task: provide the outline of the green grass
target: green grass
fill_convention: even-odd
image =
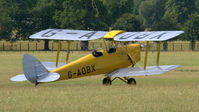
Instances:
[[[56,52],[0,52],[0,112],[36,112],[40,111],[55,112],[94,112],[139,112],[198,112],[199,108],[199,57],[198,59],[199,52],[161,52],[161,64],[179,64],[181,67],[173,71],[161,75],[147,76],[135,77],[137,82],[137,86],[130,86],[118,80],[114,81],[112,86],[103,86],[102,84],[103,75],[75,79],[50,83],[41,84],[36,87],[27,81],[25,82],[11,82],[9,78],[17,74],[23,73],[22,70],[22,58],[23,54],[28,53],[36,57],[42,61],[55,61]],[[71,52],[70,61],[74,60],[87,54],[89,52]],[[150,52],[149,55],[148,65],[154,65],[156,58],[156,52]],[[59,59],[64,62],[65,52],[62,52],[62,58]],[[142,60],[137,66],[143,66],[143,60]],[[142,57],[145,55],[142,52]]]

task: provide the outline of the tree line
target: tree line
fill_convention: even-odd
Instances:
[[[192,44],[192,48],[194,51],[196,40],[199,40],[199,0],[0,0],[0,39],[3,40],[15,41],[16,40],[28,39],[29,35],[42,30],[50,28],[72,29],[83,30],[105,30],[103,31],[112,30],[141,31],[147,30],[148,31],[175,30],[184,30],[185,34],[179,37],[178,39],[183,40],[189,40]],[[48,50],[48,40],[45,40],[45,49]]]

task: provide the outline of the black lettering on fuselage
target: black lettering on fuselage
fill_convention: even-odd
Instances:
[[[91,72],[90,66],[86,66],[87,74]]]
[[[95,69],[95,65],[91,65],[92,69],[92,72],[97,71]]]
[[[81,72],[82,70],[82,74],[86,74],[86,70],[85,67],[82,67]]]
[[[81,72],[79,68],[77,71],[77,74],[78,76],[81,75]]]
[[[92,65],[84,67],[78,68],[76,72],[74,71],[75,72],[69,71],[68,72],[68,77],[69,79],[73,77],[73,75],[79,76],[83,75],[87,75],[88,74],[96,71],[95,66],[95,64]]]

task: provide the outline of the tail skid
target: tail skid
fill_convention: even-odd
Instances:
[[[24,75],[18,75],[11,78],[10,80],[15,81],[22,81],[29,80],[30,82],[35,84],[36,85],[40,82],[48,82],[57,81],[55,80],[59,79],[60,75],[58,73],[48,72],[47,70],[42,64],[39,60],[32,56],[27,54],[26,53],[23,57],[23,67]]]

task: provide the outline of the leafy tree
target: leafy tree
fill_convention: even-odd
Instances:
[[[168,2],[166,4],[166,11],[164,15],[165,18],[165,16],[167,17],[171,17],[177,21],[178,22],[182,24],[188,19],[188,15],[189,15],[195,12],[195,4],[194,0],[168,0]]]
[[[32,7],[36,4],[37,0],[15,0],[18,7],[18,9],[16,14],[13,19],[14,23],[14,27],[16,31],[15,39],[28,39],[29,35],[33,33],[34,31],[34,24],[35,24],[32,18],[33,18],[33,17],[30,11],[31,11]]]
[[[16,0],[17,6],[18,4],[19,9],[13,20],[15,23],[16,35],[16,39],[28,39],[29,35],[42,30],[55,27],[55,23],[52,17],[55,13],[55,10],[62,6],[61,2],[64,0],[25,0]],[[45,50],[49,50],[48,41],[49,40],[45,40],[44,49]]]
[[[107,14],[108,23],[106,24],[110,25],[114,24],[116,20],[124,14],[127,13],[133,13],[134,7],[133,8],[134,2],[134,0],[103,0],[103,2],[106,7],[108,11],[108,16]]]
[[[106,8],[103,5],[101,1],[102,0],[67,0],[63,2],[63,5],[62,10],[57,10],[55,15],[54,18],[55,21],[57,26],[58,26],[61,28],[71,29],[90,30],[104,30],[108,29],[107,24],[106,26],[105,18],[107,14]],[[82,50],[86,50],[88,45],[88,42],[86,41],[82,42],[81,41],[81,46]]]
[[[197,10],[198,13],[199,11],[199,0],[195,0],[195,6]]]
[[[141,23],[137,18],[138,17],[136,17],[132,14],[127,13],[125,14],[124,14],[118,19],[117,20],[113,26],[113,29],[118,30],[135,31],[143,31],[144,29],[144,28]]]
[[[21,8],[21,12],[23,9],[24,12],[30,9],[36,4],[37,0],[14,0],[17,4],[19,8],[20,10]]]
[[[195,48],[195,44],[196,40],[199,40],[199,14],[197,13],[195,13],[189,16],[189,20],[187,20],[184,26],[185,32],[185,34],[187,38],[186,39],[191,41],[191,47],[194,52]]]
[[[141,4],[144,0],[134,0],[134,4],[133,8],[134,6],[133,12],[135,15],[139,15],[139,8]]]
[[[167,0],[146,0],[148,1],[143,1],[140,6],[139,8],[139,12],[140,16],[143,20],[143,24],[148,27],[149,27],[156,21],[160,21],[160,20],[164,14],[165,10],[165,4]]]
[[[53,17],[55,14],[56,9],[60,9],[63,1],[61,0],[38,0],[38,1],[35,7],[31,10],[31,14],[33,15],[33,20],[35,24],[34,25],[34,32],[37,32],[45,29],[54,28],[56,27],[55,22],[53,19]],[[44,49],[45,50],[49,50],[49,40],[45,40]]]
[[[154,22],[154,24],[152,26],[151,30],[154,31],[164,31],[175,30],[179,30],[180,29],[180,25],[176,22],[178,21],[176,21],[172,18],[166,17],[168,18],[163,18],[158,22]]]
[[[67,0],[63,2],[63,9],[61,10],[57,10],[55,16],[53,17],[56,23],[56,25],[60,27],[60,28],[77,29],[89,29],[93,30],[100,29],[108,29],[106,28],[107,26],[102,22],[106,21],[104,20],[104,16],[106,16],[106,10],[101,1],[99,0],[94,0],[96,1],[90,0]]]
[[[17,10],[17,6],[16,3],[11,0],[6,0],[8,1],[2,0],[0,2],[0,13],[1,11],[0,16],[0,39],[4,39],[9,40],[13,38],[11,38],[13,33],[12,34],[14,22],[12,21],[14,16],[15,16]]]

